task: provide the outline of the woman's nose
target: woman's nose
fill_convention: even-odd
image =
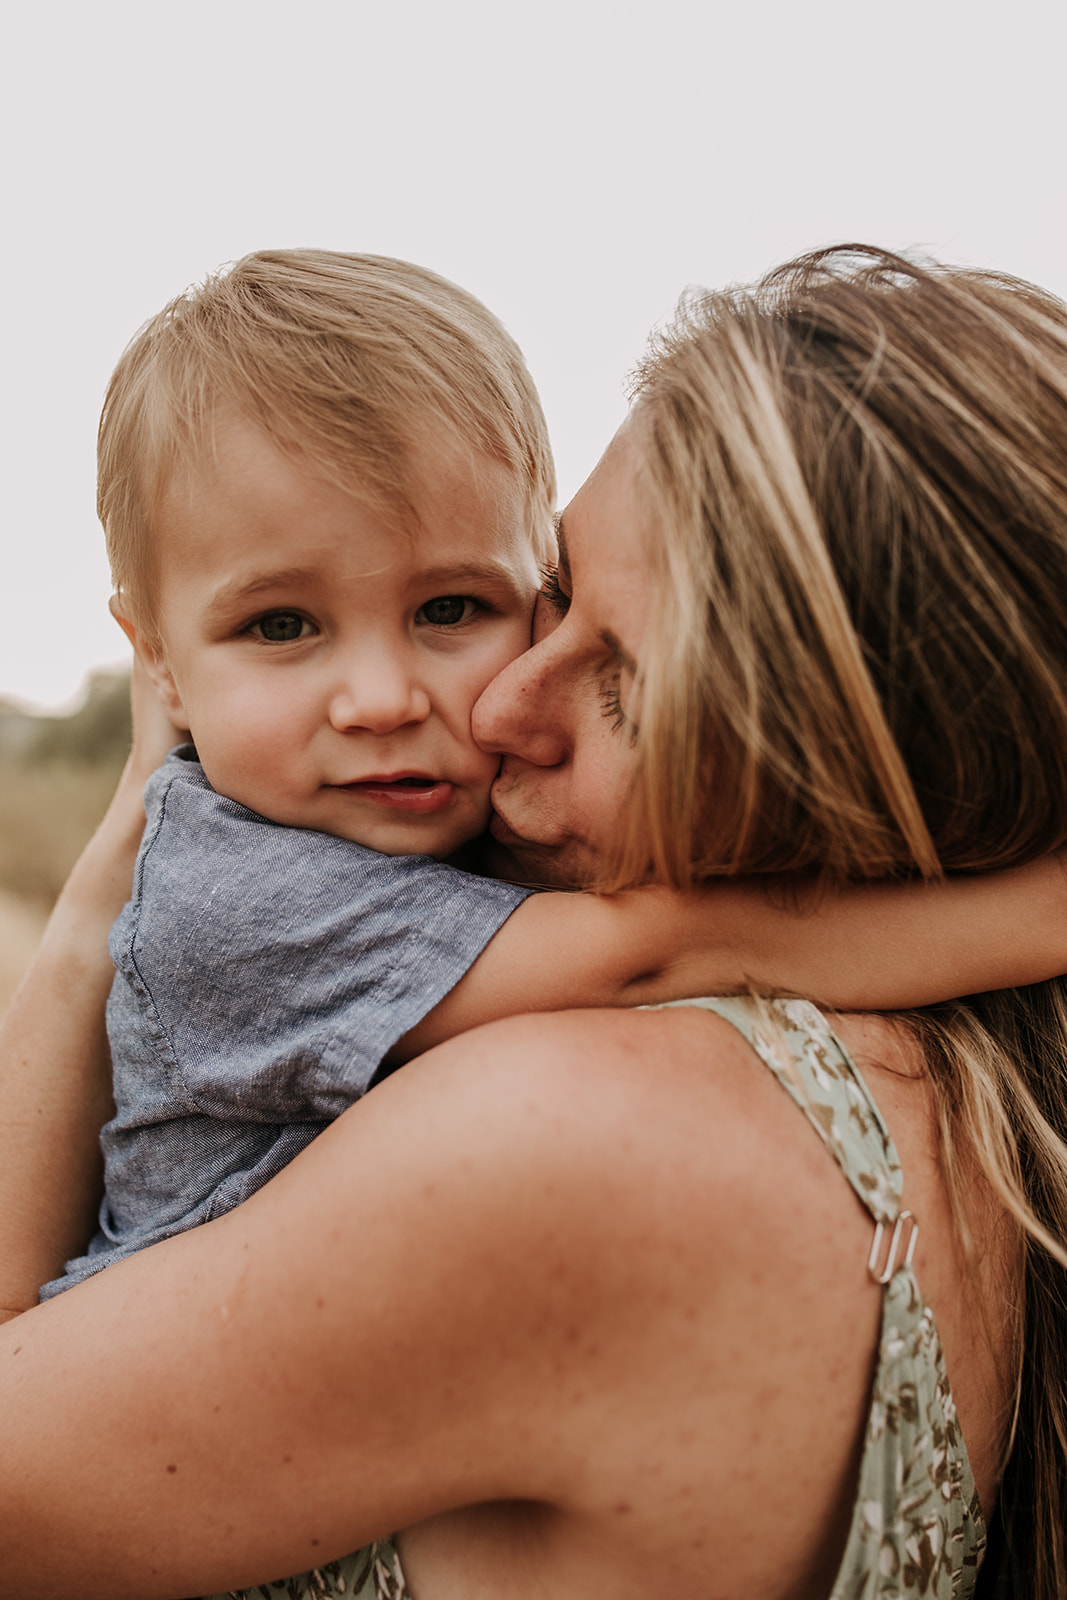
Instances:
[[[358,658],[346,662],[329,695],[329,721],[337,731],[347,732],[363,730],[381,736],[407,725],[424,722],[430,714],[431,702],[429,691],[399,655],[391,656],[384,651],[359,652]]]
[[[472,710],[472,729],[475,742],[486,751],[516,756],[537,766],[556,766],[566,759],[569,747],[561,697],[561,686],[551,645],[553,634],[510,663],[488,685]]]

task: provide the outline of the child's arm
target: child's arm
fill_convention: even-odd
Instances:
[[[649,1004],[699,995],[728,994],[752,985],[811,997],[842,1010],[893,1010],[928,1004],[963,994],[1042,981],[1067,971],[1067,874],[1059,853],[1003,872],[922,885],[879,883],[832,890],[801,884],[768,886],[755,880],[722,880],[690,892],[645,887],[611,896],[551,893],[532,896],[511,915],[458,985],[390,1052],[390,1062],[402,1062],[461,1031],[503,1016],[540,1010]]]

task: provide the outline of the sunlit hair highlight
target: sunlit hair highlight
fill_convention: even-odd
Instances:
[[[631,426],[641,454],[640,505],[657,579],[641,674],[635,781],[615,881],[655,877],[679,884],[724,873],[799,873],[838,881],[987,871],[1022,863],[1067,842],[1067,307],[1050,295],[1005,275],[914,263],[867,247],[844,247],[799,258],[750,288],[690,294],[637,373]],[[968,1200],[983,1183],[1015,1221],[1024,1268],[1018,1312],[1019,1392],[1013,1443],[1000,1488],[998,1561],[987,1564],[982,1593],[1062,1600],[1067,1580],[1067,982],[1060,980],[911,1013],[937,1099],[942,1160],[965,1253]]]
[[[1001,275],[919,266],[878,252],[846,249],[805,256],[750,288],[687,295],[674,325],[658,338],[637,376],[635,423],[645,443],[645,490],[662,580],[645,676],[633,848],[673,882],[720,872],[817,871],[838,878],[988,869],[1051,848],[1067,837],[1067,654],[1067,311],[1049,295]]]
[[[106,535],[113,579],[125,609],[151,632],[156,616],[153,522],[161,497],[176,473],[211,451],[215,416],[233,411],[258,425],[278,448],[307,462],[311,471],[373,505],[404,517],[410,515],[414,474],[428,445],[488,455],[511,469],[524,487],[534,551],[542,560],[550,549],[554,470],[543,411],[521,353],[500,322],[472,295],[426,269],[387,257],[290,249],[251,254],[177,297],[139,331],[121,358],[107,392],[98,436],[98,510]]]

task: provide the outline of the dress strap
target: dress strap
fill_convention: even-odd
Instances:
[[[924,1303],[912,1264],[916,1231],[909,1213],[901,1210],[902,1173],[895,1145],[858,1068],[821,1013],[809,1001],[765,999],[745,996],[670,1003],[696,1006],[721,1016],[740,1032],[806,1116],[875,1223],[868,1271],[883,1287],[882,1325],[850,1533],[830,1600],[965,1600],[972,1595],[985,1544],[985,1526],[945,1367],[944,1356],[931,1309]]]
[[[392,1539],[383,1539],[342,1559],[292,1577],[208,1597],[202,1600],[336,1600],[343,1596],[347,1600],[411,1600]]]
[[[892,1137],[853,1059],[833,1033],[826,1018],[810,1001],[737,996],[669,1002],[671,1007],[693,1006],[719,1014],[742,1034],[805,1115],[876,1224],[876,1243],[869,1263],[873,1276],[887,1280],[914,1250],[914,1232],[907,1213],[901,1213],[902,1175],[900,1162]]]

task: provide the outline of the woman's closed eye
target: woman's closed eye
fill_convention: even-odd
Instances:
[[[317,631],[312,623],[299,612],[280,610],[262,615],[250,624],[247,631],[264,642],[270,644],[288,643],[310,636]]]
[[[632,675],[635,670],[634,664],[621,647],[606,638],[611,645],[614,658],[598,687],[598,692],[603,714],[610,722],[612,732],[626,731],[631,742],[637,737],[638,727],[623,704],[622,693],[622,675],[625,670]],[[566,616],[571,606],[572,596],[561,586],[559,566],[547,565],[541,568],[542,581],[538,594],[539,601],[543,600],[559,618]]]
[[[609,720],[612,733],[625,731],[631,743],[636,739],[638,732],[638,724],[631,718],[622,702],[621,681],[621,672],[617,669],[598,687],[602,713]]]
[[[449,628],[458,626],[470,621],[480,608],[478,602],[468,596],[456,595],[434,597],[418,609],[415,616],[416,623],[439,627]]]

